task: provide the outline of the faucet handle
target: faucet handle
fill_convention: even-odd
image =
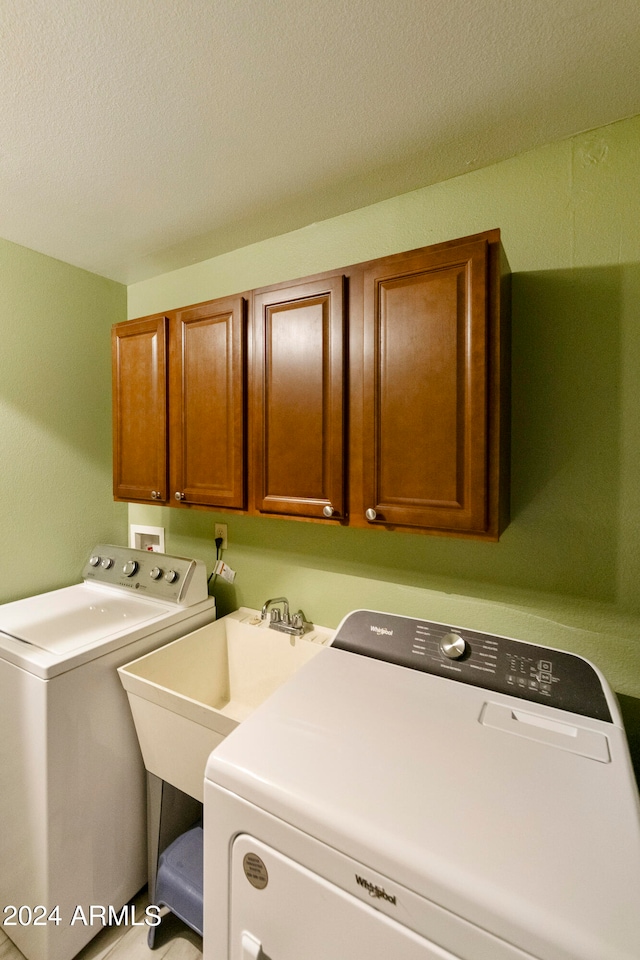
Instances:
[[[303,611],[300,609],[291,617],[291,623],[295,628],[303,633],[310,629],[312,626],[311,622],[309,621]]]
[[[289,609],[288,600],[284,597],[269,598],[263,605],[261,613],[261,620],[267,620],[267,613],[268,609],[271,604],[282,603],[284,608],[284,618],[288,623],[289,613]],[[281,619],[281,612],[278,608],[278,618]]]
[[[286,601],[282,610],[278,607],[272,608],[270,612],[270,617],[271,623],[280,623],[288,625],[290,624],[290,619],[288,607]]]

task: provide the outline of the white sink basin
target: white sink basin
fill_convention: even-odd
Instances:
[[[146,769],[198,800],[203,800],[204,769],[210,751],[303,664],[331,642],[335,632],[318,626],[297,639],[276,631],[260,620],[259,612],[248,608],[241,609],[170,643],[118,669],[121,681],[127,693]]]

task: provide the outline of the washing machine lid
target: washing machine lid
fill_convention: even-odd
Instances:
[[[188,633],[188,621],[215,610],[215,600],[208,596],[206,568],[202,561],[156,553],[101,542],[94,547],[83,569],[83,582],[0,605],[0,658],[46,680],[153,632],[184,622]]]
[[[624,733],[616,716],[607,722],[538,704],[332,647],[320,652],[229,736],[208,758],[207,779],[541,960],[636,960],[640,953],[640,808]]]
[[[191,628],[190,623],[201,625],[202,614],[210,614],[209,619],[214,619],[215,603],[213,598],[185,607],[119,594],[111,589],[85,584],[80,584],[0,606],[0,661],[5,661],[43,680],[48,680],[151,634],[174,628],[178,623],[186,634]]]
[[[166,604],[142,599],[111,590],[87,585],[83,583],[6,604],[0,607],[0,630],[13,638],[59,657],[90,647],[124,631],[132,631],[142,625],[167,615],[173,608]]]

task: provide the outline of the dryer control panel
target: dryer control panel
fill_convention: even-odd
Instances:
[[[611,723],[612,718],[600,677],[592,665],[577,655],[505,637],[487,634],[456,626],[368,610],[358,610],[347,615],[339,626],[332,647],[458,681]]]

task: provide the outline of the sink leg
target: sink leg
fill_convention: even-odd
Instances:
[[[190,827],[202,816],[202,804],[194,798],[184,793],[169,783],[147,771],[147,821],[148,865],[148,886],[150,903],[154,903],[159,856],[173,841]]]

